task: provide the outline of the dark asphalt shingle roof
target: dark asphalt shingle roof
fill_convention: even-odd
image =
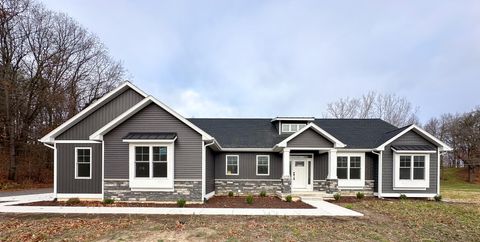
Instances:
[[[189,120],[197,126],[217,139],[221,146],[225,148],[271,148],[290,135],[279,135],[278,131],[271,119],[263,118],[246,118],[242,119],[238,118],[193,118]],[[398,128],[380,119],[315,119],[314,123],[347,145],[347,148],[375,148],[401,131],[397,132]]]
[[[173,132],[130,132],[122,139],[147,139],[164,140],[168,140],[173,139],[177,137],[177,134]]]
[[[392,145],[391,147],[396,150],[399,151],[435,151],[436,149],[436,148],[430,145]]]

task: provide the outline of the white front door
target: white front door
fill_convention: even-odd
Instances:
[[[292,163],[292,189],[307,189],[308,177],[308,161],[306,160],[293,160]]]

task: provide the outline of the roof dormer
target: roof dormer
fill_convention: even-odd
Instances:
[[[296,132],[300,130],[310,123],[316,119],[313,117],[276,117],[271,120],[272,123],[274,123],[279,132],[280,136],[282,134],[291,134]]]

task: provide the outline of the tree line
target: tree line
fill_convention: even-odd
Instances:
[[[51,151],[36,141],[48,132],[68,119],[112,89],[124,78],[124,69],[121,63],[110,56],[107,49],[99,39],[66,14],[48,10],[41,4],[32,0],[0,0],[0,149],[0,177],[6,177],[10,180],[18,180],[29,179],[36,183],[51,176]]]

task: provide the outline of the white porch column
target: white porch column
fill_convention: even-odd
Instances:
[[[290,176],[290,150],[285,148],[283,151],[283,171],[282,178],[289,178]]]
[[[328,163],[328,174],[327,179],[337,179],[337,150],[335,149],[328,151],[329,156]]]

